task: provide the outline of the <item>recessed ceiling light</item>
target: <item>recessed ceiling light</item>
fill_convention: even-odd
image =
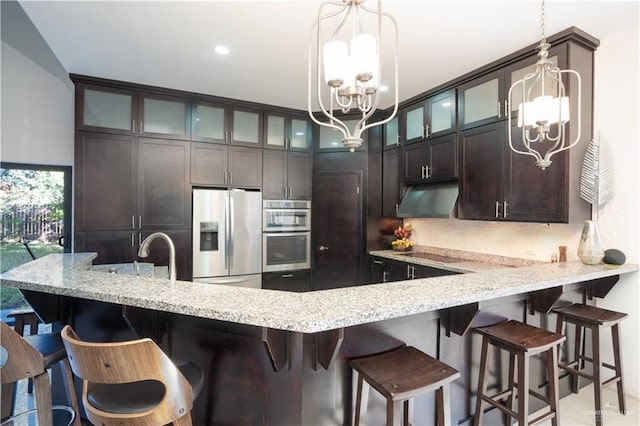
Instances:
[[[381,92],[385,92],[389,90],[389,87],[388,86],[383,84],[384,85],[380,85],[379,89]]]
[[[222,56],[229,55],[230,53],[230,49],[225,46],[216,46],[214,49],[215,53]]]

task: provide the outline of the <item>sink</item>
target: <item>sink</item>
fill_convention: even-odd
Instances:
[[[131,275],[135,276],[154,277],[154,263],[138,262],[137,264],[131,263],[106,264],[100,265],[93,265],[90,270],[93,270],[117,274]],[[136,264],[139,269],[139,273],[136,269]]]

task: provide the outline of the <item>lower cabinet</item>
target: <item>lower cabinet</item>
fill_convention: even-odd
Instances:
[[[372,284],[423,278],[451,275],[457,274],[457,272],[426,266],[408,262],[403,262],[375,256],[371,256],[370,265],[370,276],[369,283]]]
[[[310,270],[299,270],[297,271],[281,272],[263,273],[262,278],[262,289],[289,291],[294,292],[303,292],[311,290],[310,279]]]

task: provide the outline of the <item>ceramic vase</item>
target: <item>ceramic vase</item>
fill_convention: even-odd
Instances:
[[[578,247],[577,254],[583,263],[589,265],[596,265],[600,263],[604,257],[604,251],[602,248],[597,222],[592,220],[586,220],[584,223]]]

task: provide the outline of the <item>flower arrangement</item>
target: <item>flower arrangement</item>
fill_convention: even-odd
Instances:
[[[412,228],[412,224],[408,223],[401,226],[394,230],[394,234],[397,239],[392,241],[391,245],[393,250],[400,251],[405,251],[410,250],[414,243],[408,238],[411,236]]]

